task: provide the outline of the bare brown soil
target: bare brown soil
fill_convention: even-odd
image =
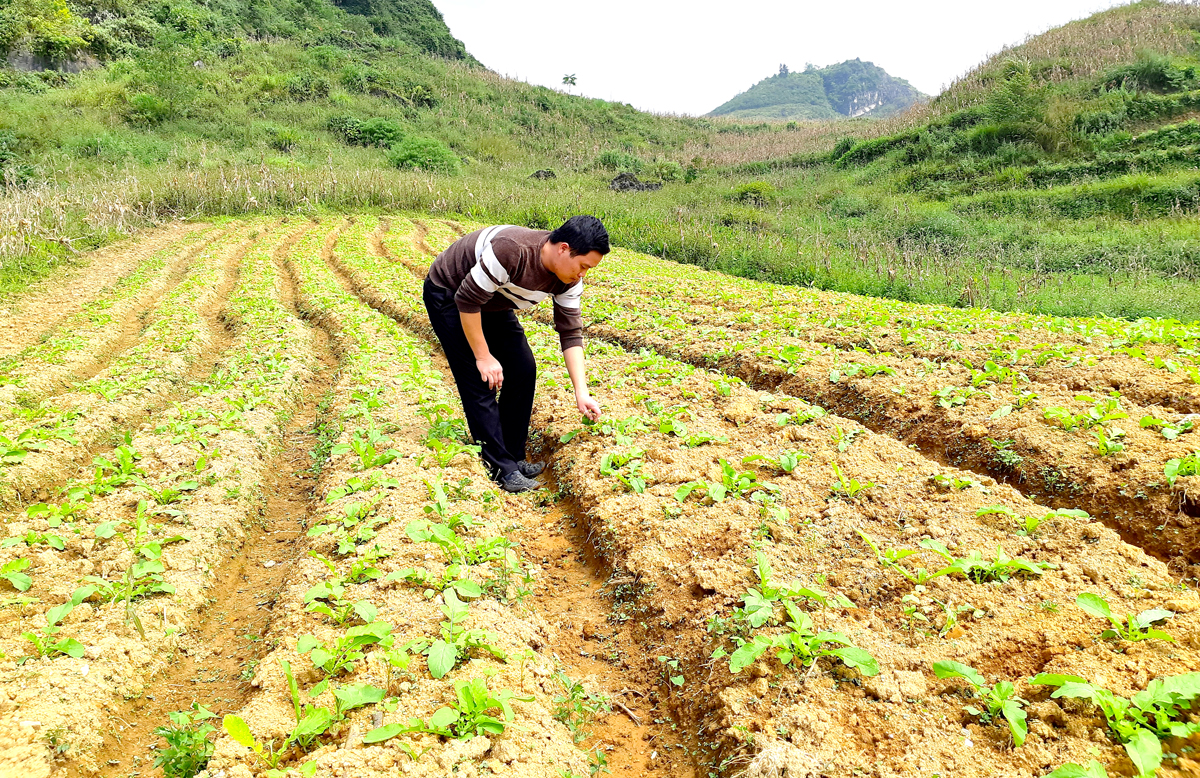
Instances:
[[[190,642],[178,649],[173,661],[135,697],[118,710],[110,712],[109,728],[125,737],[107,741],[97,757],[102,776],[113,778],[141,773],[162,741],[148,724],[169,722],[168,713],[189,710],[194,702],[204,706],[219,716],[240,710],[254,690],[251,684],[255,670],[271,647],[268,641],[280,592],[298,560],[308,550],[302,529],[318,515],[312,493],[314,474],[312,455],[318,444],[316,432],[328,420],[322,413],[337,364],[324,331],[313,327],[314,351],[322,366],[300,390],[302,395],[281,436],[283,448],[267,466],[262,492],[264,503],[256,520],[247,529],[244,541],[229,557],[223,559],[208,594],[207,603],[196,616]],[[287,252],[306,230],[302,229],[287,238],[276,252],[281,280],[281,301],[297,314],[295,288],[282,267]],[[126,722],[141,722],[132,727]]]
[[[28,293],[7,302],[5,308],[0,310],[0,357],[15,353],[38,340],[43,334],[52,330],[63,320],[79,311],[83,304],[93,299],[99,290],[112,284],[135,267],[145,258],[194,231],[200,229],[202,225],[179,222],[153,231],[136,239],[125,240],[88,255],[80,263],[79,267],[57,274],[35,286]]]
[[[11,660],[23,652],[19,635],[90,573],[111,577],[130,561],[118,548],[72,537],[65,552],[30,550],[37,599],[0,609],[0,776],[146,775],[166,714],[195,702],[245,718],[257,738],[279,743],[296,721],[279,660],[289,661],[304,692],[323,676],[295,646],[301,633],[332,641],[342,629],[306,607],[305,592],[331,575],[320,555],[340,574],[369,560],[379,571],[348,585],[351,598],[373,602],[399,645],[439,634],[444,594],[387,574],[420,567],[435,579],[450,573],[450,556],[435,544],[413,541],[408,524],[430,515],[434,482],[444,485],[450,509],[472,517],[464,538],[510,540],[525,576],[497,580],[494,562],[464,565],[457,574],[488,589],[470,602],[467,626],[484,630],[503,660],[478,649],[442,680],[432,679],[420,653],[401,669],[373,649],[335,684],[366,683],[386,691],[386,704],[351,711],[310,749],[285,752],[281,767],[314,769],[317,778],[508,775],[535,778],[586,775],[603,760],[613,776],[880,778],[939,775],[1038,778],[1064,762],[1102,761],[1111,777],[1135,773],[1094,707],[1028,682],[1038,672],[1079,674],[1126,697],[1162,677],[1200,670],[1200,600],[1162,560],[1188,557],[1188,491],[1132,493],[1176,450],[1130,425],[1130,454],[1100,460],[1085,443],[1019,410],[991,420],[1002,395],[946,410],[930,400],[931,389],[965,376],[944,364],[931,379],[878,347],[855,359],[896,366],[896,376],[828,378],[855,336],[789,371],[748,351],[713,359],[713,341],[668,337],[650,317],[640,331],[592,325],[587,369],[609,426],[582,426],[552,330],[534,319],[525,326],[542,368],[533,431],[538,454],[552,465],[545,491],[522,495],[501,494],[469,453],[439,463],[426,439],[433,418],[458,402],[420,306],[419,281],[433,254],[467,229],[464,225],[365,218],[306,228],[270,227],[273,260],[248,241],[197,309],[204,336],[177,371],[181,380],[217,380],[220,364],[251,348],[265,361],[290,359],[266,406],[247,412],[243,428],[218,434],[214,480],[187,500],[185,515],[153,531],[188,535],[163,555],[179,593],[139,601],[146,639],[131,630],[118,606],[84,603],[65,626],[89,648],[83,659]],[[767,564],[769,583],[802,585],[829,595],[794,602],[816,630],[839,633],[879,663],[876,675],[823,655],[806,666],[769,650],[737,674],[727,657],[741,639],[785,633],[779,616],[752,630],[737,615]],[[418,733],[368,745],[362,735],[381,724],[426,717],[451,700],[451,681],[479,678],[514,693],[514,721],[499,735],[456,741]],[[198,452],[155,426],[191,410],[229,407],[221,390],[168,410],[171,382],[163,382],[158,406],[132,438],[154,483],[193,466]],[[1012,681],[1028,713],[1029,739],[1016,749],[1003,719],[983,721],[961,681],[937,679],[931,663],[950,659],[973,666],[990,682]],[[1102,595],[1119,615],[1165,606],[1173,642],[1100,640],[1101,622],[1074,605],[1081,591]],[[918,567],[935,572],[945,561],[925,545],[937,542],[950,554],[1019,557],[1039,569],[980,581],[953,572],[914,582]],[[257,344],[245,339],[257,306],[231,307],[273,270],[281,280],[271,294],[310,323],[282,322]],[[309,459],[369,427],[380,430],[398,456],[370,470],[340,449],[314,473]],[[368,499],[375,533],[345,551],[331,534],[302,534]],[[266,771],[243,747],[220,734],[207,778],[255,778]],[[1162,778],[1200,775],[1198,737],[1167,743]],[[1047,512],[1030,495],[1073,507],[1086,504],[1139,548],[1096,520],[1057,516],[1028,531],[1018,520]],[[577,680],[593,705],[605,694],[612,707],[575,727],[563,712],[566,690]],[[129,490],[90,503],[88,523],[129,516],[138,494]],[[755,484],[743,493],[679,496],[683,484],[720,483],[730,468]],[[988,460],[991,436],[1011,438],[1026,462],[1019,472],[1000,472]],[[754,321],[728,322],[707,289],[692,303],[748,343],[760,330]],[[1057,385],[1045,371],[1034,381],[1043,402],[1067,404],[1090,386]],[[632,458],[645,485],[636,489],[607,474],[614,454]],[[892,566],[881,561],[866,541],[916,554]],[[376,484],[351,495],[334,494],[362,477]],[[787,420],[811,410],[810,400],[837,413]],[[771,461],[797,451],[790,471]],[[310,701],[332,709],[329,690]]]

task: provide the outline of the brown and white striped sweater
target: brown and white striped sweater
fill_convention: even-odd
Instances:
[[[543,267],[540,252],[550,233],[517,226],[499,225],[478,230],[462,237],[439,255],[428,271],[428,277],[434,284],[452,291],[459,311],[464,313],[527,309],[549,297],[553,297],[555,329],[559,332],[561,349],[583,345],[581,307],[582,280],[568,286]]]

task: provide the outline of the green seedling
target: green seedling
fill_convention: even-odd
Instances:
[[[892,569],[898,571],[912,582],[922,585],[930,580],[946,573],[945,570],[930,574],[925,568],[917,568],[911,571],[900,563],[903,559],[920,554],[918,550],[888,548],[882,550],[870,537],[860,530],[855,530],[871,549],[881,567]]]
[[[702,445],[716,443],[728,443],[728,437],[723,434],[714,434],[703,430],[702,432],[690,434],[683,442],[689,448],[694,448]]]
[[[1149,609],[1136,614],[1129,613],[1123,620],[1113,615],[1108,602],[1101,596],[1090,593],[1082,593],[1076,597],[1076,605],[1089,614],[1109,621],[1113,626],[1100,634],[1101,640],[1123,640],[1133,642],[1155,639],[1171,642],[1175,642],[1173,637],[1167,633],[1155,628],[1154,624],[1168,619],[1175,615],[1173,611],[1160,608]]]
[[[22,535],[10,537],[0,543],[0,548],[11,547],[23,543],[28,547],[39,545],[45,545],[56,550],[61,551],[65,549],[65,540],[60,536],[55,534],[39,533],[31,530]]]
[[[483,589],[479,584],[461,577],[463,573],[463,566],[456,564],[452,564],[447,566],[442,576],[436,577],[424,568],[404,568],[388,574],[383,580],[385,582],[402,581],[434,591],[441,592],[452,588],[460,599],[468,600],[477,598],[483,595]]]
[[[823,417],[827,414],[822,407],[810,405],[797,411],[780,413],[775,417],[777,426],[802,425]]]
[[[1063,765],[1048,774],[1043,778],[1109,778],[1107,771],[1097,760],[1091,760],[1087,766],[1080,765],[1072,763]]]
[[[131,553],[133,560],[120,580],[111,582],[99,576],[88,576],[84,580],[95,585],[98,594],[103,601],[124,602],[127,622],[131,622],[144,638],[145,633],[134,607],[134,600],[157,593],[175,594],[175,586],[163,581],[165,569],[161,559],[163,545],[187,541],[185,537],[178,535],[169,536],[160,540],[148,540],[147,505],[146,501],[139,501],[134,522],[124,530],[126,523],[111,521],[96,526],[95,536],[98,541],[117,537]]]
[[[396,489],[400,487],[398,479],[384,479],[380,473],[372,472],[361,476],[353,476],[348,478],[344,486],[331,489],[326,496],[326,502],[331,503],[350,495],[362,492],[368,492],[378,488]]]
[[[297,652],[303,654],[309,654],[313,665],[330,677],[353,670],[357,662],[362,660],[365,655],[364,647],[384,642],[390,637],[392,628],[389,623],[375,621],[366,624],[350,628],[336,639],[331,645],[327,646],[318,641],[316,637],[309,634],[301,635],[297,642]]]
[[[646,480],[641,474],[642,461],[639,457],[644,453],[641,449],[635,449],[625,454],[613,452],[605,454],[602,459],[599,470],[601,475],[614,478],[624,485],[627,490],[634,493],[641,494],[645,492]]]
[[[431,438],[426,441],[426,445],[434,452],[434,459],[439,467],[447,467],[457,455],[464,454],[471,456],[477,455],[482,450],[480,446],[460,443],[456,441]]]
[[[505,731],[507,722],[512,722],[514,715],[510,700],[532,701],[533,697],[516,697],[512,690],[490,691],[484,678],[476,678],[469,681],[462,680],[454,682],[455,702],[434,712],[428,723],[428,730],[435,734],[454,739],[467,739],[482,735],[500,735]],[[491,716],[489,712],[497,709],[501,710],[501,719]]]
[[[931,392],[932,396],[936,399],[936,404],[940,407],[947,409],[962,407],[972,398],[978,396],[991,396],[988,392],[980,389],[949,386]]]
[[[791,474],[801,462],[810,458],[804,451],[798,451],[783,452],[774,459],[761,454],[750,455],[742,459],[742,464],[747,465],[759,462],[775,466],[779,471]]]
[[[833,604],[839,607],[853,607],[852,603],[843,595],[831,595],[815,587],[805,587],[797,584],[789,585],[778,584],[774,580],[773,571],[765,555],[759,552],[755,569],[759,582],[758,587],[750,589],[743,597],[743,607],[734,611],[735,618],[744,622],[750,629],[757,629],[775,620],[778,606],[790,601],[803,600],[811,600],[823,607]]]
[[[445,675],[477,649],[483,649],[504,662],[507,654],[493,645],[496,637],[481,629],[467,629],[463,624],[468,614],[468,605],[460,600],[454,590],[448,588],[443,593],[442,611],[445,617],[440,625],[441,637],[433,641],[417,640],[406,644],[405,648],[425,655],[431,676],[437,680]]]
[[[79,659],[84,655],[85,647],[73,638],[58,639],[62,620],[86,599],[96,592],[96,587],[90,585],[77,588],[68,601],[50,609],[46,614],[46,623],[40,633],[29,631],[21,635],[32,644],[37,658],[64,655]]]
[[[879,673],[878,663],[868,652],[854,646],[843,634],[834,632],[814,632],[812,619],[791,600],[784,600],[783,605],[787,615],[788,633],[771,636],[756,635],[749,641],[734,637],[738,647],[730,656],[730,672],[736,674],[755,662],[766,652],[773,651],[776,659],[786,666],[794,662],[798,666],[809,667],[820,657],[827,656],[839,659],[849,667],[857,669],[865,676],[873,676]]]
[[[1109,456],[1123,452],[1125,448],[1124,444],[1121,440],[1125,434],[1122,430],[1114,427],[1110,431],[1106,432],[1105,427],[1098,426],[1092,430],[1097,439],[1095,445],[1100,456]]]
[[[995,560],[985,560],[980,551],[972,551],[964,558],[955,558],[940,541],[933,539],[925,539],[920,542],[920,546],[934,551],[944,558],[950,564],[945,568],[934,575],[959,574],[975,583],[984,583],[990,581],[1006,581],[1015,575],[1022,574],[1038,576],[1051,567],[1050,563],[1032,562],[1018,558],[1009,558],[998,545]]]
[[[1188,456],[1169,460],[1164,467],[1164,474],[1169,484],[1173,487],[1178,477],[1194,476],[1200,473],[1200,450]]]
[[[449,526],[418,518],[406,525],[405,532],[414,542],[432,542],[440,547],[450,561],[470,566],[490,563],[496,561],[503,563],[514,555],[512,542],[501,536],[490,537],[480,541],[470,540],[459,535]]]
[[[694,492],[699,491],[713,503],[721,502],[729,495],[753,499],[755,494],[764,492],[771,493],[780,491],[777,486],[759,481],[757,474],[747,471],[738,471],[723,457],[719,461],[722,471],[722,479],[720,483],[704,481],[695,481],[686,483],[678,487],[674,495],[677,501],[684,502]]]
[[[1126,699],[1106,689],[1092,685],[1078,676],[1042,673],[1031,679],[1030,684],[1058,687],[1051,698],[1076,698],[1089,700],[1103,713],[1113,740],[1122,745],[1141,776],[1153,775],[1161,764],[1163,758],[1161,740],[1172,737],[1186,739],[1200,732],[1200,722],[1188,721],[1193,703],[1200,694],[1200,672],[1151,680],[1145,689]]]
[[[429,428],[426,433],[426,443],[432,440],[442,440],[462,442],[467,441],[467,432],[464,421],[448,403],[441,402],[421,408],[419,412],[429,422]]]
[[[32,579],[25,571],[32,565],[29,559],[17,558],[0,565],[0,578],[6,581],[20,592],[28,591],[32,584]]]
[[[971,487],[984,488],[981,483],[971,478],[944,474],[935,474],[929,478],[933,485],[940,490],[957,491],[961,491]]]
[[[1014,684],[1007,681],[999,681],[994,686],[988,685],[982,675],[969,666],[953,661],[934,662],[933,669],[938,678],[960,678],[967,681],[980,701],[983,707],[965,706],[966,712],[979,718],[984,723],[991,723],[998,718],[1002,718],[1006,721],[1016,747],[1023,745],[1027,735],[1028,729],[1024,707],[1028,702],[1017,696]]]
[[[635,415],[622,419],[615,419],[605,418],[600,421],[589,424],[589,420],[585,420],[584,425],[592,427],[595,434],[613,437],[616,444],[620,446],[627,446],[633,443],[634,436],[649,431],[649,427],[645,419],[639,416]]]
[[[831,435],[831,440],[836,446],[837,450],[841,453],[848,451],[851,446],[861,437],[866,434],[866,430],[861,428],[848,430],[843,430],[839,425],[834,425],[834,429]]]
[[[375,429],[357,430],[352,434],[350,443],[334,445],[330,453],[334,456],[353,452],[358,458],[358,464],[363,471],[370,470],[390,463],[399,457],[400,453],[396,449],[385,448],[391,444],[387,438]]]
[[[213,754],[214,744],[208,736],[217,730],[208,720],[215,718],[216,714],[193,701],[190,711],[168,712],[171,725],[157,727],[152,734],[166,741],[166,746],[159,749],[153,766],[162,769],[165,778],[191,778],[204,768]]]
[[[39,436],[35,429],[27,429],[13,438],[0,435],[0,464],[9,465],[19,463],[24,460],[29,452],[43,449],[46,444]]]
[[[423,512],[430,515],[435,515],[452,530],[456,530],[460,527],[470,528],[474,526],[474,519],[466,513],[454,511],[441,481],[433,482],[425,481],[430,495],[431,504],[423,506]]]
[[[588,693],[582,684],[569,678],[560,671],[554,678],[562,687],[563,691],[554,697],[553,717],[566,725],[572,734],[574,742],[578,744],[587,737],[587,729],[598,713],[606,713],[612,709],[605,695]]]
[[[1191,419],[1186,419],[1177,423],[1173,423],[1147,415],[1141,418],[1139,424],[1140,428],[1157,428],[1161,435],[1168,440],[1176,440],[1180,435],[1192,432],[1194,428],[1194,421]]]
[[[459,680],[454,683],[455,700],[451,705],[440,708],[432,714],[426,723],[414,717],[406,724],[392,723],[367,732],[363,738],[365,744],[384,742],[401,734],[416,732],[429,733],[450,739],[463,740],[482,735],[500,735],[505,731],[507,723],[514,719],[511,700],[532,701],[533,697],[516,697],[514,692],[507,690],[492,692],[483,678],[477,678],[470,681]],[[502,718],[491,716],[490,712],[499,709]]]
[[[199,480],[185,480],[172,485],[154,487],[141,477],[131,477],[135,485],[133,489],[148,495],[158,506],[166,506],[182,500],[186,493],[197,490],[200,486]]]
[[[111,458],[100,456],[96,456],[93,461],[95,469],[94,482],[97,486],[106,489],[105,493],[110,492],[117,487],[125,485],[131,481],[134,476],[145,475],[144,470],[136,464],[143,456],[130,445],[126,444],[116,447],[111,454]]]
[[[869,481],[861,482],[853,478],[846,478],[838,466],[836,462],[831,462],[831,468],[838,481],[831,486],[833,495],[855,500],[867,490],[876,486],[875,482]]]
[[[31,519],[44,519],[50,528],[57,528],[65,523],[70,524],[80,514],[85,510],[85,506],[80,502],[69,499],[65,502],[60,504],[48,503],[39,503],[28,506],[25,510],[26,515]]]
[[[252,751],[261,763],[270,769],[268,774],[276,768],[285,751],[286,747],[277,750],[273,741],[262,743],[256,739],[243,719],[235,715],[225,715],[222,722],[222,729],[236,742]]]
[[[1039,517],[1035,516],[1018,517],[1015,511],[1007,506],[993,505],[978,510],[975,515],[979,517],[998,514],[1007,516],[1014,520],[1018,523],[1017,535],[1035,537],[1042,524],[1061,518],[1087,519],[1091,516],[1085,511],[1077,509],[1054,509]]]
[[[336,716],[327,709],[319,706],[303,704],[300,693],[289,663],[280,658],[280,664],[285,676],[292,701],[295,718],[297,723],[286,739],[282,751],[294,745],[304,750],[308,750],[317,738],[326,732],[334,722]],[[317,696],[324,687],[325,681],[318,685],[316,693],[309,696]]]

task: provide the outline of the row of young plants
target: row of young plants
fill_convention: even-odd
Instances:
[[[216,303],[222,281],[247,245],[245,237],[228,235],[211,243],[194,257],[185,277],[155,306],[137,343],[118,355],[94,375],[74,385],[70,392],[11,407],[13,415],[0,423],[0,500],[10,505],[24,501],[56,486],[87,452],[110,441],[113,429],[130,423],[148,411],[162,406],[189,372],[193,363],[216,337],[219,324],[206,319],[200,312]]]
[[[4,401],[4,416],[10,416],[12,408],[30,405],[67,382],[81,366],[98,358],[120,338],[126,321],[141,316],[155,296],[169,285],[173,274],[182,271],[189,261],[215,238],[218,231],[215,226],[206,225],[187,232],[147,256],[109,287],[94,290],[94,295],[80,304],[77,312],[66,317],[52,329],[41,333],[35,342],[0,361],[0,396]]]
[[[611,393],[620,393],[606,424],[578,426],[565,402],[537,417],[568,443],[560,456],[566,482],[590,514],[611,558],[639,579],[643,606],[675,633],[701,629],[693,591],[714,590],[699,612],[706,613],[704,653],[674,657],[686,671],[668,680],[695,710],[704,710],[716,676],[734,685],[718,737],[726,757],[764,745],[762,733],[795,734],[806,751],[817,737],[830,737],[827,724],[806,714],[813,709],[865,719],[899,737],[887,713],[862,704],[863,687],[884,698],[895,672],[943,676],[960,666],[985,665],[1002,680],[962,695],[979,697],[963,715],[954,710],[957,687],[910,704],[905,712],[931,726],[908,745],[932,758],[897,771],[901,774],[944,772],[958,747],[947,721],[981,724],[981,739],[996,744],[996,761],[1008,760],[1003,738],[993,727],[1011,723],[1001,712],[1014,706],[1010,667],[1023,667],[1022,639],[1004,639],[1032,620],[1045,657],[1089,645],[1114,690],[1136,689],[1137,679],[1122,671],[1130,639],[1141,639],[1139,659],[1153,676],[1168,678],[1196,662],[1195,595],[1179,591],[1165,569],[1077,512],[1041,509],[1009,489],[936,466],[885,437],[853,433],[853,424],[808,407],[786,408],[789,398],[752,392],[717,376],[687,378],[684,366],[650,354],[603,357],[601,351],[589,360],[595,382],[608,374]],[[1064,746],[1085,765],[1090,744],[1049,723],[1037,727],[1040,757],[1048,761]],[[833,677],[834,697],[810,676],[799,678],[788,671],[825,663]],[[878,759],[874,743],[863,743],[851,766],[865,769]],[[1188,727],[1188,698],[1179,697],[1171,720]],[[738,686],[735,677],[750,669],[768,684]],[[1091,617],[1116,608],[1115,626]],[[1084,568],[1104,570],[1097,582],[1082,572]],[[1143,742],[1143,767],[1151,764],[1151,749]],[[790,582],[774,569],[789,569],[799,580]],[[958,665],[928,664],[940,654]],[[1180,629],[1160,630],[1154,625],[1165,619]],[[1177,617],[1166,603],[1192,615]],[[875,555],[878,569],[862,565]]]
[[[829,737],[827,719],[809,721],[811,709],[873,718],[881,730],[895,729],[862,701],[865,687],[887,697],[888,678],[929,664],[922,658],[937,649],[995,668],[1003,634],[1035,616],[1055,647],[1090,644],[1120,663],[1122,656],[1093,641],[1101,632],[1061,606],[1085,586],[1103,591],[1103,602],[1131,604],[1148,595],[1193,610],[1195,596],[1181,595],[1163,567],[1076,511],[1047,511],[1007,488],[937,466],[887,438],[878,437],[787,396],[750,391],[736,379],[709,373],[651,352],[631,354],[591,340],[588,363],[596,393],[613,399],[601,424],[581,426],[561,375],[545,377],[535,426],[544,426],[564,445],[559,474],[584,506],[608,561],[638,581],[628,589],[627,617],[643,619],[692,647],[691,653],[642,647],[661,661],[664,687],[713,735],[714,753],[695,755],[716,762],[765,747],[761,733],[809,735],[800,741],[806,746]],[[392,285],[397,295],[405,293],[393,268],[358,266],[363,286]],[[888,546],[878,553],[879,570],[865,570],[857,553],[882,547],[871,531],[893,543],[901,537],[921,540],[917,549]],[[937,697],[914,707],[940,729],[956,715],[952,705]],[[940,753],[918,770],[941,773],[960,748],[951,738],[932,736]],[[807,675],[800,680],[786,669],[819,665],[833,672],[834,700]],[[552,332],[528,325],[541,362],[560,363]],[[1001,724],[1009,688],[998,682],[1000,708],[978,708],[963,723]],[[808,572],[805,583],[782,583],[772,571],[772,563]],[[944,560],[932,573],[901,559],[923,552]],[[1038,735],[1038,750],[1071,738],[1054,727]],[[730,683],[715,714],[711,703],[715,672]],[[761,706],[771,689],[779,699],[800,696],[802,701],[779,710]],[[862,770],[877,763],[874,742],[850,760]],[[1161,651],[1153,656],[1156,674],[1169,675],[1178,665]],[[767,684],[741,685],[736,678],[751,667]],[[1099,582],[1084,577],[1083,567],[1112,571]],[[407,243],[399,236],[384,243],[400,257]],[[995,729],[986,725],[982,731],[1004,754]],[[1195,617],[1185,617],[1188,640],[1196,633]],[[1073,741],[1070,753],[1086,754],[1087,742]],[[747,591],[743,582],[752,568],[758,584]],[[712,594],[696,603],[696,591]]]
[[[691,275],[692,269],[656,260],[657,280],[626,269],[623,253],[597,268],[588,301],[589,331],[632,347],[648,347],[695,364],[717,367],[760,387],[777,388],[822,405],[963,466],[1010,482],[1054,504],[1079,505],[1163,557],[1194,558],[1200,551],[1187,529],[1190,519],[1180,513],[1179,486],[1165,472],[1171,460],[1187,461],[1194,446],[1189,445],[1190,419],[1157,406],[1145,406],[1102,384],[1098,390],[1073,380],[1071,386],[1033,381],[1023,369],[1006,362],[940,361],[866,349],[850,351],[806,339],[801,327],[788,327],[786,313],[778,313],[776,325],[735,323],[732,314],[717,306],[705,310],[653,290],[689,284],[691,279],[674,275],[676,267]],[[710,286],[720,288],[724,277],[709,273]],[[548,321],[549,312],[538,311],[541,321]]]
[[[1198,328],[1186,326],[1171,327],[1163,320],[1068,319],[997,313],[979,308],[943,308],[748,281],[617,249],[608,267],[620,264],[623,273],[614,277],[602,267],[594,282],[643,293],[652,290],[667,298],[668,309],[684,319],[679,324],[717,324],[730,329],[766,329],[790,335],[800,346],[809,341],[851,351],[884,352],[942,362],[967,362],[977,367],[989,361],[1019,369],[1035,382],[1071,384],[1078,380],[1107,386],[1110,374],[1121,375],[1121,390],[1144,404],[1161,404],[1181,412],[1200,411],[1200,367],[1195,362]]]
[[[1123,356],[1145,361],[1145,356],[1125,351],[1129,345],[1154,350],[1160,357],[1178,353],[1184,362],[1190,362],[1200,331],[1194,324],[1164,319],[1141,319],[1134,321],[1108,318],[1054,317],[1027,313],[1011,314],[975,308],[953,308],[781,286],[731,277],[714,289],[698,284],[687,291],[701,305],[716,305],[752,316],[769,316],[781,306],[798,307],[804,312],[795,321],[813,330],[859,339],[900,338],[899,348],[938,348],[956,351],[1002,346],[1007,343],[1030,349],[1054,341],[1059,347],[1082,346],[1096,357]],[[653,258],[618,249],[638,272],[654,273]],[[698,280],[711,278],[711,274],[696,268],[689,277]],[[1044,367],[1031,358],[1029,366]]]
[[[289,412],[314,363],[306,329],[282,306],[272,255],[292,228],[263,223],[264,239],[245,246],[238,278],[226,304],[226,320],[234,330],[233,342],[206,377],[192,384],[180,400],[132,432],[113,432],[121,441],[111,452],[97,456],[89,468],[8,523],[8,536],[0,545],[4,569],[20,568],[24,581],[6,576],[18,595],[4,597],[15,619],[0,642],[6,662],[0,680],[11,704],[5,717],[39,722],[40,729],[21,732],[41,736],[46,764],[67,758],[84,770],[95,770],[97,750],[112,733],[105,709],[118,697],[136,694],[181,643],[227,548],[239,545],[258,513],[266,467],[279,441],[279,423]]]
[[[366,219],[323,236],[315,234],[297,243],[289,255],[303,310],[333,333],[340,365],[322,441],[327,452],[306,532],[312,546],[280,597],[282,615],[273,626],[275,647],[259,664],[254,683],[263,691],[221,722],[225,735],[214,744],[210,770],[249,764],[271,776],[295,768],[302,776],[348,769],[356,774],[392,771],[398,763],[436,764],[446,771],[467,759],[519,759],[533,769],[587,770],[587,761],[565,725],[551,724],[554,661],[536,651],[546,640],[544,632],[513,609],[528,593],[531,571],[505,533],[518,519],[506,515],[507,504],[483,472],[454,399],[432,361],[427,343],[348,292],[328,263],[333,253],[353,255],[366,245],[377,224]],[[204,725],[192,720],[179,729],[195,732]]]

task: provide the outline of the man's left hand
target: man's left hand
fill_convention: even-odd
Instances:
[[[600,418],[601,412],[600,405],[589,395],[577,395],[576,396],[578,410],[586,417],[592,421],[596,421]]]

